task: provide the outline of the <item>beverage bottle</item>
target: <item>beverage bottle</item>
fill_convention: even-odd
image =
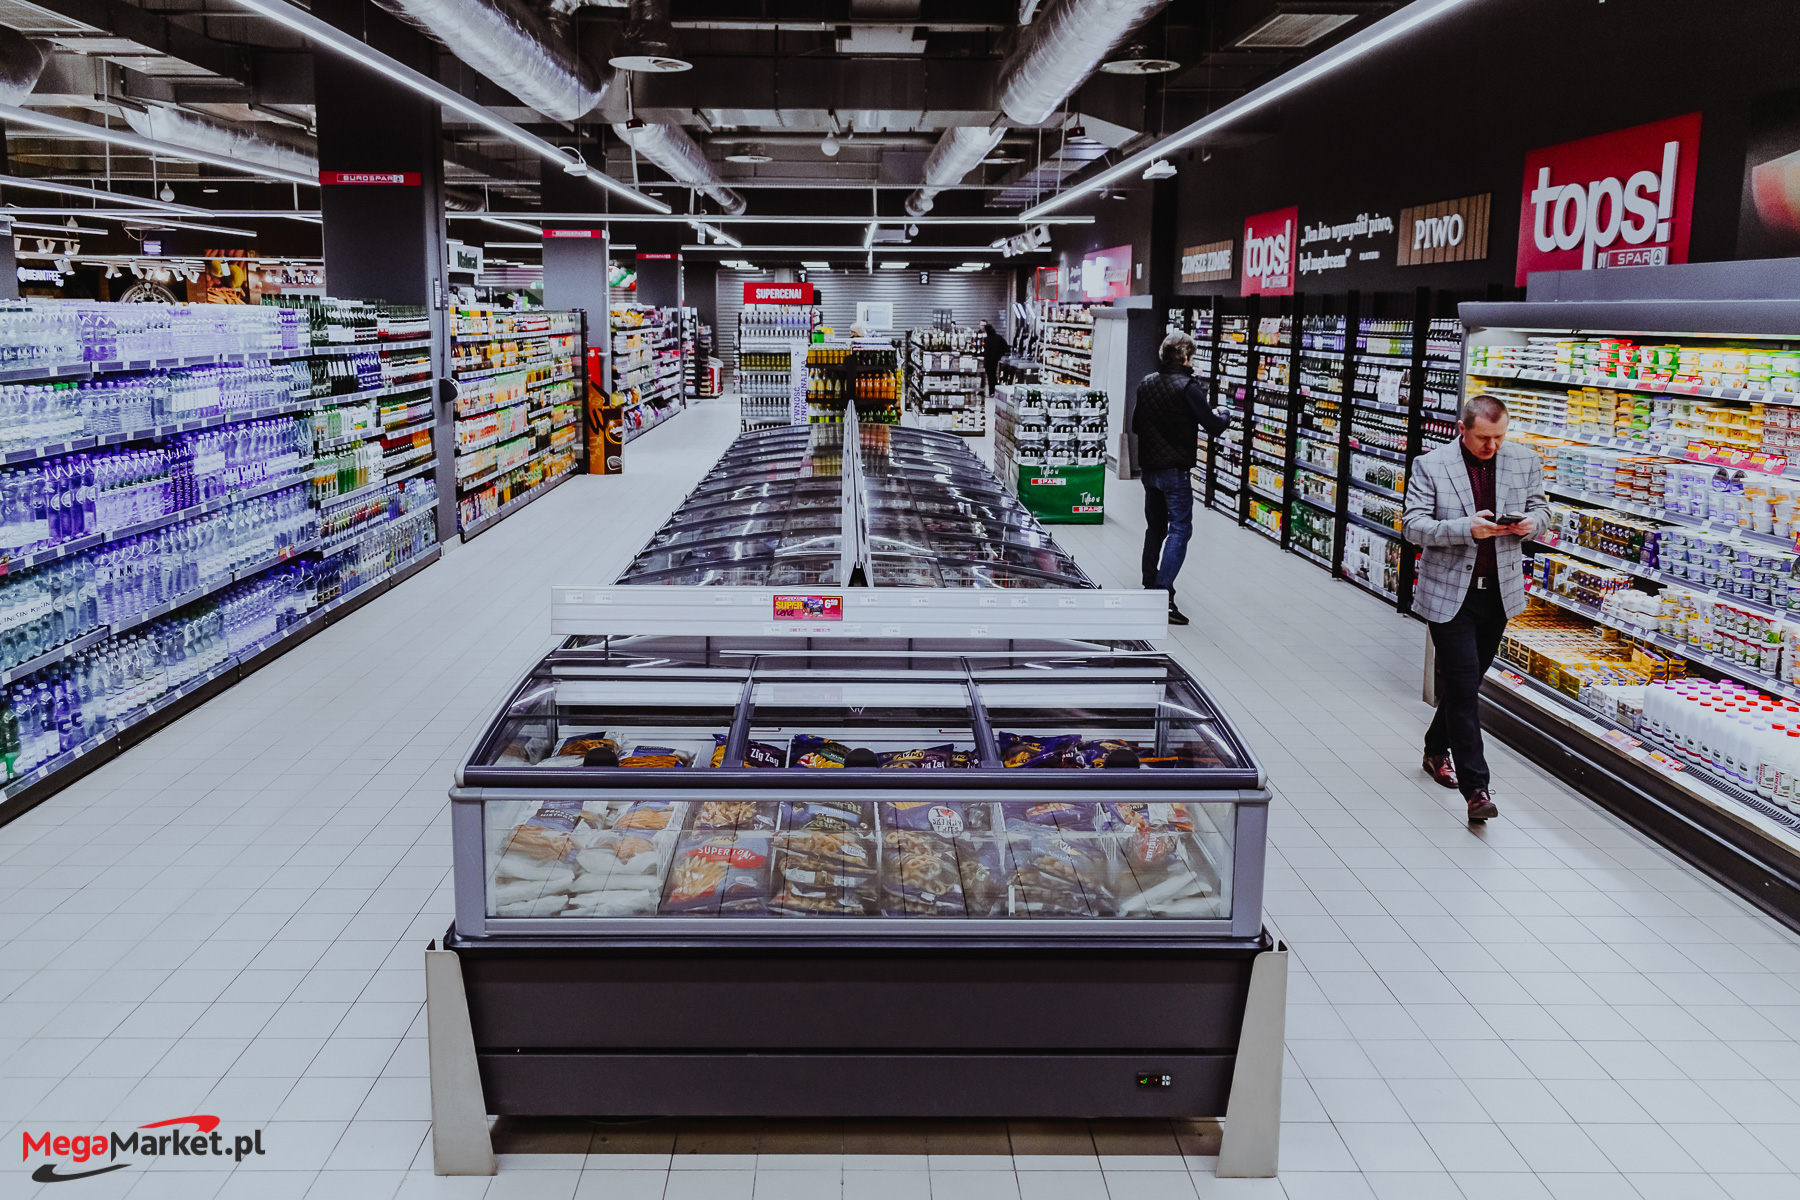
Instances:
[[[1779,755],[1786,738],[1787,730],[1784,724],[1779,722],[1771,723],[1759,722],[1759,749],[1756,778],[1754,788],[1758,795],[1765,799],[1773,799],[1779,774]]]
[[[1774,801],[1793,812],[1800,813],[1800,728],[1788,728],[1786,745],[1778,754],[1778,768]]]

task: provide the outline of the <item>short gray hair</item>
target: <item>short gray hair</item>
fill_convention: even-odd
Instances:
[[[1159,364],[1162,369],[1168,369],[1182,365],[1191,360],[1196,350],[1196,344],[1193,338],[1187,334],[1179,331],[1170,333],[1162,342],[1159,351]]]
[[[1493,395],[1482,393],[1469,397],[1462,405],[1459,416],[1461,426],[1465,429],[1471,429],[1477,420],[1495,422],[1508,415],[1508,410],[1504,402]]]

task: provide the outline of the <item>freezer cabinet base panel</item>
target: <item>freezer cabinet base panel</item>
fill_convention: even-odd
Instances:
[[[812,1118],[1137,1118],[1210,1116],[1225,1112],[1234,1054],[728,1054],[562,1054],[479,1054],[482,1081],[489,1112],[506,1116],[638,1116]],[[1139,1087],[1139,1075],[1156,1075],[1158,1083]],[[944,1020],[968,1019],[974,1014],[943,1013]]]

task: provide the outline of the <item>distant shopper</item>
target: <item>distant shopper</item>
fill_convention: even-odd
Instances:
[[[1424,738],[1423,770],[1444,788],[1459,788],[1466,800],[1468,821],[1479,822],[1497,816],[1479,721],[1479,689],[1502,639],[1507,621],[1525,608],[1521,542],[1547,526],[1548,514],[1541,462],[1534,450],[1504,443],[1510,416],[1501,400],[1484,394],[1471,397],[1460,411],[1460,437],[1416,459],[1406,485],[1402,531],[1406,540],[1423,548],[1412,603],[1412,612],[1428,621],[1436,658],[1437,710]]]
[[[1144,377],[1137,388],[1131,432],[1138,438],[1138,460],[1145,489],[1146,534],[1142,562],[1143,586],[1169,592],[1169,623],[1183,626],[1189,623],[1175,603],[1174,586],[1193,533],[1191,474],[1197,463],[1198,433],[1201,428],[1216,437],[1230,427],[1230,412],[1211,408],[1207,385],[1194,379],[1191,364],[1196,342],[1184,333],[1171,333],[1160,346],[1158,371]]]
[[[999,362],[1010,350],[1007,340],[998,333],[990,322],[983,320],[981,327],[983,340],[982,351],[985,368],[988,391],[992,394],[997,382],[997,369]]]

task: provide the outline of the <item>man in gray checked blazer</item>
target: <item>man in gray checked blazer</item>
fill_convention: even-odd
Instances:
[[[1491,796],[1479,719],[1479,689],[1503,636],[1507,620],[1525,608],[1521,543],[1549,524],[1541,461],[1529,448],[1505,444],[1508,411],[1498,398],[1478,394],[1463,404],[1459,438],[1415,459],[1406,484],[1402,533],[1407,541],[1422,548],[1411,611],[1429,622],[1436,658],[1438,708],[1424,739],[1424,769],[1439,785],[1461,789],[1471,823],[1499,815]]]

